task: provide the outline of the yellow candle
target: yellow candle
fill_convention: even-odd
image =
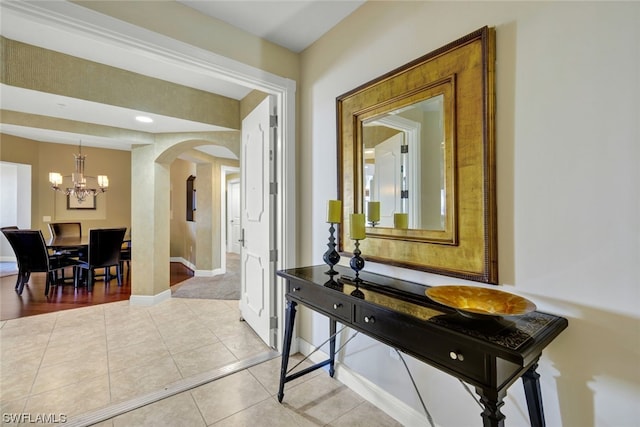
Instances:
[[[380,202],[378,201],[372,201],[368,202],[368,220],[374,222],[379,222],[380,220]]]
[[[400,229],[408,229],[408,214],[406,213],[395,213],[394,216],[394,227]]]
[[[366,238],[365,229],[365,214],[351,214],[350,219],[350,238],[354,240],[362,240]]]
[[[342,204],[340,200],[329,200],[327,206],[327,223],[341,223],[341,218]]]

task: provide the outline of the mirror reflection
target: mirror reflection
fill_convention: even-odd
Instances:
[[[440,94],[421,101],[362,121],[363,167],[363,202],[368,226],[405,229],[445,230],[446,225],[445,150],[445,123],[444,95]]]

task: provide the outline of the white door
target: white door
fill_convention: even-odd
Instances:
[[[240,252],[241,227],[240,210],[240,183],[238,179],[230,181],[227,186],[227,228],[228,232],[227,247],[227,251],[230,252],[239,254]]]
[[[380,227],[394,227],[394,213],[403,212],[401,203],[402,177],[402,164],[401,147],[403,140],[402,132],[375,146],[375,172],[372,184],[373,200],[380,201]]]
[[[241,253],[241,291],[240,308],[242,316],[266,344],[275,347],[274,336],[271,332],[270,318],[275,314],[275,301],[273,288],[275,281],[275,258],[272,262],[271,252],[274,248],[273,220],[275,216],[271,210],[274,206],[270,192],[271,183],[274,179],[274,164],[270,159],[275,158],[274,147],[274,129],[270,129],[271,100],[269,96],[242,121],[241,164]]]

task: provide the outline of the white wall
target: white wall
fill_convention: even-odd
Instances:
[[[20,164],[8,162],[0,162],[0,186],[2,190],[0,193],[0,227],[11,226],[16,226],[27,229],[31,227],[31,165]],[[10,245],[4,235],[0,235],[0,261],[15,261],[15,255]]]
[[[335,98],[361,84],[483,26],[497,27],[497,162],[500,283],[504,289],[532,298],[541,310],[569,318],[569,327],[544,352],[539,369],[548,426],[637,426],[640,421],[640,283],[638,271],[640,260],[640,3],[571,2],[368,2],[302,54],[300,141],[299,155],[299,264],[321,264],[328,234],[324,220],[327,199],[336,198]],[[480,425],[480,409],[455,379],[413,360],[409,363],[436,423],[443,426]],[[421,413],[420,404],[400,363],[389,356],[389,349],[362,336],[348,344],[344,364]],[[508,427],[529,425],[521,382],[512,385],[503,410]],[[454,279],[370,263],[364,268],[430,284],[460,282]],[[302,339],[318,344],[326,338],[327,328],[323,317],[304,312],[300,317]]]

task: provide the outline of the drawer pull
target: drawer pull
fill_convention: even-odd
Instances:
[[[451,359],[455,360],[464,361],[464,355],[461,353],[455,351],[451,351],[450,354],[449,353]]]
[[[375,323],[375,317],[373,316],[365,316],[364,319],[365,323],[371,323],[371,324]]]
[[[296,292],[300,291],[301,288],[299,287],[292,287],[292,292]]]
[[[342,307],[342,304],[340,303],[334,303],[333,306],[334,309],[336,310]]]

